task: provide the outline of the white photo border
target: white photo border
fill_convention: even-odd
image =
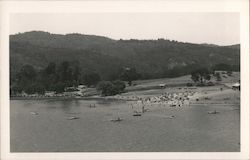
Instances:
[[[110,1],[102,0],[89,1],[84,1],[0,1],[0,57],[0,71],[1,75],[0,83],[1,124],[1,159],[6,160],[18,159],[29,160],[37,159],[36,160],[58,159],[62,160],[71,159],[103,159],[107,160],[118,159],[128,160],[135,159],[142,159],[146,160],[153,159],[249,159],[249,1],[247,0],[174,0],[137,0],[133,1],[129,0]],[[10,30],[9,21],[10,15],[14,13],[97,13],[137,12],[145,12],[149,13],[160,12],[240,12],[240,24],[241,66],[241,108],[240,112],[241,132],[241,152],[115,152],[111,153],[97,152],[93,153],[87,152],[74,152],[66,153],[62,152],[38,153],[11,153],[10,151],[9,106],[10,102],[9,97],[9,28]]]

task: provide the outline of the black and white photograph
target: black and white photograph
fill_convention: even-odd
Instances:
[[[9,106],[0,106],[8,108],[9,123],[9,154],[28,153],[96,153],[171,153],[190,152],[213,153],[240,153],[242,149],[242,109],[250,107],[242,104],[242,91],[245,83],[243,70],[247,71],[240,60],[244,54],[242,49],[249,40],[242,42],[242,12],[231,11],[161,12],[135,12],[101,12],[15,12],[8,15],[8,46],[8,79]],[[248,72],[245,77],[249,76]]]

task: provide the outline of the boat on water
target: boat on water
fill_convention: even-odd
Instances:
[[[68,120],[72,120],[79,119],[79,117],[72,116],[67,118]]]
[[[119,117],[116,119],[112,119],[109,121],[114,122],[119,122],[123,120],[123,119]]]
[[[213,111],[208,111],[208,114],[218,114],[219,112],[215,110]]]

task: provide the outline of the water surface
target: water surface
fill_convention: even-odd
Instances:
[[[214,106],[198,105],[177,108],[163,107],[155,107],[140,117],[136,117],[132,116],[133,112],[127,102],[96,100],[54,100],[11,100],[10,111],[10,146],[11,152],[190,152],[236,152],[240,151],[240,121],[239,110],[235,110],[235,106],[213,105]],[[125,119],[123,121],[114,123],[109,120],[118,117]],[[215,109],[221,113],[212,115],[207,114],[208,111]],[[76,116],[80,119],[70,120],[66,119],[71,116]],[[170,119],[165,117],[173,114],[176,118]],[[90,108],[89,104],[95,104],[96,108]],[[30,114],[37,111],[38,115]]]

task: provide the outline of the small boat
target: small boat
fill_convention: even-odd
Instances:
[[[30,112],[30,114],[34,115],[38,115],[38,113],[36,112]]]
[[[123,120],[123,118],[122,120],[119,116],[117,119],[112,119],[109,121],[115,122],[119,122]]]
[[[72,116],[67,118],[68,120],[72,120],[79,119],[79,117]]]
[[[170,107],[176,107],[176,105],[175,104],[171,104]]]
[[[169,115],[171,116],[168,116],[165,118],[172,119],[176,116],[172,115]]]
[[[133,116],[141,116],[143,114],[139,113],[134,113]]]
[[[216,111],[208,111],[208,114],[215,114],[219,113],[219,112],[215,110]]]

